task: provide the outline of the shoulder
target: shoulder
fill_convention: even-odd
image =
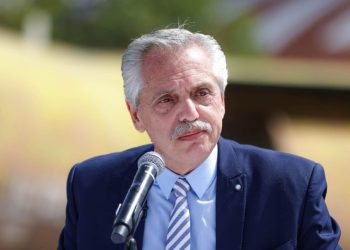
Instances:
[[[233,172],[233,169],[240,169],[237,171],[245,180],[247,185],[248,195],[253,203],[262,197],[269,197],[271,204],[292,204],[302,210],[306,197],[319,197],[320,191],[325,189],[326,183],[323,169],[321,165],[313,161],[296,155],[257,147],[249,145],[243,145],[230,140],[221,140],[222,151],[226,151],[222,155],[226,163],[220,165],[226,172]]]
[[[317,163],[311,160],[296,155],[258,147],[250,145],[246,145],[240,144],[234,141],[221,138],[219,144],[222,148],[223,153],[231,155],[232,161],[236,166],[241,169],[241,172],[252,178],[257,177],[264,178],[267,180],[279,178],[285,178],[297,181],[303,180],[307,183],[312,174],[315,169],[322,169],[322,167]]]

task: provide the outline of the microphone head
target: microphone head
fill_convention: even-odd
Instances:
[[[139,167],[145,164],[155,166],[157,173],[158,176],[164,169],[166,167],[163,159],[159,153],[152,151],[149,152],[147,152],[140,157],[138,161],[138,167]]]

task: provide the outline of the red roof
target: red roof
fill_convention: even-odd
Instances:
[[[268,54],[286,57],[296,57],[326,59],[341,59],[346,60],[350,59],[350,1],[346,0],[280,0],[245,0],[244,8],[242,8],[242,2],[236,1],[235,5],[240,5],[238,9],[242,14],[248,11],[253,13],[255,21],[255,25],[252,31],[253,40],[262,51]]]

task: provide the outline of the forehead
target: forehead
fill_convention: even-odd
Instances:
[[[203,49],[195,45],[189,47],[170,50],[156,48],[150,51],[145,55],[142,67],[142,71],[143,77],[146,83],[145,87],[142,92],[154,95],[162,94],[164,92],[171,92],[181,90],[192,91],[190,90],[204,84],[209,85],[217,85],[212,73],[211,63],[207,54]]]
[[[142,66],[142,74],[146,83],[150,83],[154,80],[164,78],[174,78],[189,75],[192,73],[203,73],[212,74],[212,69],[210,60],[208,54],[200,47],[196,45],[193,45],[183,48],[168,49],[164,48],[153,48],[147,52],[143,59]]]

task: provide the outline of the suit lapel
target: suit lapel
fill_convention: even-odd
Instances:
[[[243,232],[245,211],[246,195],[246,191],[247,187],[246,182],[246,178],[236,154],[235,154],[232,142],[230,142],[220,138],[218,146],[219,150],[218,159],[217,188],[216,199],[216,249],[224,250],[225,249],[242,249],[243,239]]]

